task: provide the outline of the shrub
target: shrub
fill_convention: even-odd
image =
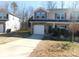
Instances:
[[[21,29],[16,32],[30,32],[30,29]]]
[[[68,50],[69,50],[71,46],[70,43],[63,43],[61,49]]]
[[[7,31],[5,32],[10,33],[11,31],[11,29],[7,29]]]

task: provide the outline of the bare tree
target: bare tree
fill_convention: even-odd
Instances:
[[[73,26],[72,30],[73,28],[72,35],[72,42],[74,42],[75,38],[75,30],[74,26],[76,22],[76,20],[77,20],[75,16],[77,15],[73,16],[75,15],[73,13],[72,24],[72,28]],[[79,2],[77,1],[75,1],[71,3],[71,7],[73,8],[77,8]],[[72,11],[73,11],[73,10],[72,9]],[[71,16],[72,16],[72,15],[71,14]]]
[[[13,12],[13,19],[14,21],[14,16],[17,10],[17,9],[18,6],[16,2],[12,2],[11,4],[11,8]],[[14,26],[14,29],[16,29],[16,26]]]
[[[47,9],[52,9],[56,8],[57,4],[57,2],[55,1],[48,1],[47,4]]]
[[[77,8],[77,7],[79,4],[79,2],[77,1],[73,1],[71,4],[72,9],[73,8]]]
[[[28,10],[26,8],[25,12],[24,17],[25,20],[23,21],[27,22],[28,18]]]
[[[29,15],[30,18],[33,14],[33,7],[31,6],[28,7],[29,11],[28,13]]]
[[[11,5],[12,11],[13,9],[13,11],[14,16],[17,9],[18,6],[16,2],[12,2]]]
[[[28,11],[29,10],[25,9],[24,18],[24,26],[27,30],[28,26]]]
[[[21,29],[24,29],[24,18],[25,8],[25,4],[23,3],[20,5],[22,6],[21,15],[20,13],[21,19]]]
[[[27,10],[25,3],[23,3],[21,4],[22,8],[20,16],[21,18],[21,28],[23,29],[27,29],[27,24],[28,20],[27,22],[28,18],[28,14],[30,10],[30,8],[28,12],[28,8]]]
[[[4,8],[8,11],[9,3],[8,1],[4,1],[3,4],[4,4]]]
[[[62,10],[63,9],[65,4],[65,2],[64,1],[60,1],[61,5]]]
[[[52,9],[52,1],[48,1],[47,3],[47,7],[48,9]]]

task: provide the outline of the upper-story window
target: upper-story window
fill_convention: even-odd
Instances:
[[[4,17],[6,19],[8,19],[8,14],[5,14]]]
[[[55,15],[55,19],[58,20],[65,20],[66,18],[65,13],[56,13]]]
[[[70,19],[77,20],[79,19],[79,13],[77,12],[73,12],[75,13],[71,13],[70,18]]]
[[[4,14],[2,13],[0,13],[0,18],[3,18]]]
[[[0,19],[7,19],[8,18],[7,15],[8,14],[0,13]]]
[[[46,18],[47,16],[46,12],[38,11],[40,12],[35,12],[35,16],[34,14],[35,18]]]

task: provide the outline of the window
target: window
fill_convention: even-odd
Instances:
[[[61,19],[64,19],[64,17],[61,17]]]
[[[36,12],[38,13],[35,13],[35,18],[40,18],[40,12]]]
[[[3,16],[3,13],[0,13],[0,18],[3,18],[4,14]]]
[[[60,17],[58,16],[55,18],[60,19]]]
[[[8,18],[8,14],[0,13],[0,18],[3,19],[7,19]]]
[[[41,12],[41,16],[44,16],[45,14],[45,12]]]
[[[0,16],[0,20],[2,17],[3,16]]]
[[[77,15],[77,19],[79,19],[79,12]]]
[[[8,14],[5,14],[4,17],[4,19],[8,19]]]
[[[41,13],[41,18],[46,18],[46,13],[44,12]]]
[[[36,16],[36,18],[39,18],[39,16]]]
[[[42,18],[45,18],[45,16],[42,16]]]
[[[79,19],[79,16],[76,18]]]
[[[35,14],[37,15],[35,16],[40,16],[40,12],[39,12]]]
[[[73,19],[78,20],[79,18],[79,13],[77,12],[73,12],[75,13],[71,13],[70,18],[71,19]]]
[[[35,13],[35,18],[46,18],[46,16],[47,16],[45,12],[40,11]]]
[[[60,20],[65,20],[65,13],[56,13],[55,15],[55,19]]]

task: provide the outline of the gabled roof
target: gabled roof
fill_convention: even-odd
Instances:
[[[9,10],[4,9],[6,8],[0,7],[0,13],[9,14],[14,16],[17,17],[17,16],[9,12],[7,11]],[[19,17],[18,16],[18,18],[19,18]]]
[[[43,11],[48,12],[48,10],[44,9],[46,8],[40,7],[35,10],[34,11],[34,12],[42,10]]]

